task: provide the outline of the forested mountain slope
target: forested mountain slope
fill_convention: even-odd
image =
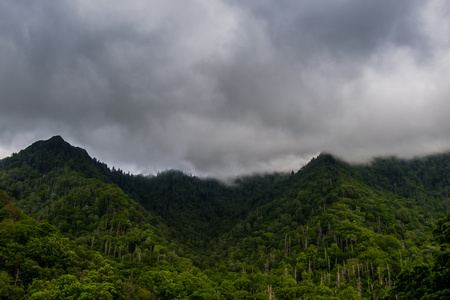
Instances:
[[[81,299],[91,294],[98,298],[125,299],[328,299],[378,299],[384,297],[409,297],[405,282],[421,273],[431,275],[423,291],[413,297],[445,297],[447,287],[441,282],[449,273],[448,263],[437,265],[436,260],[446,260],[448,221],[438,221],[437,242],[432,235],[433,223],[447,214],[450,165],[450,154],[442,154],[410,160],[380,158],[367,165],[351,165],[328,154],[322,154],[295,173],[244,177],[229,186],[212,179],[203,179],[172,170],[149,177],[125,174],[91,158],[85,150],[72,146],[58,136],[45,141],[40,141],[0,162],[1,209],[0,275],[4,284],[0,286],[0,296],[6,299],[49,299],[68,298]]]

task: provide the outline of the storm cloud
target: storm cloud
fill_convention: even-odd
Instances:
[[[225,177],[256,172],[296,170],[311,157],[323,151],[330,152],[350,161],[363,161],[377,155],[398,155],[406,157],[450,150],[450,5],[445,1],[379,1],[335,0],[314,1],[222,0],[123,1],[53,0],[45,1],[0,1],[0,156],[5,157],[37,140],[60,135],[72,144],[85,148],[93,156],[117,168],[146,174],[172,168],[203,176]]]

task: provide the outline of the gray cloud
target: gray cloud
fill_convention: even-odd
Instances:
[[[360,161],[375,155],[395,154],[409,156],[450,149],[448,86],[450,58],[450,30],[449,5],[444,1],[320,1],[237,1],[231,0],[151,1],[131,0],[125,5],[118,1],[4,1],[0,3],[0,96],[2,107],[0,113],[0,154],[6,156],[36,140],[60,134],[72,143],[84,147],[93,155],[111,165],[135,172],[153,173],[168,168],[179,168],[199,175],[224,176],[262,171],[298,169],[307,159],[321,151],[328,151],[353,161]]]

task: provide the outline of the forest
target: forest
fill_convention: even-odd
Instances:
[[[231,183],[189,175],[177,170],[166,170],[154,176],[134,175],[112,168],[92,157],[83,149],[71,145],[59,136],[36,142],[27,148],[0,161],[0,299],[393,299],[450,299],[450,152],[411,159],[388,157],[376,158],[365,164],[350,164],[328,153],[320,154],[296,172],[256,175],[237,178]]]

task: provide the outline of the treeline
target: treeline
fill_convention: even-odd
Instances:
[[[89,157],[85,150],[70,146],[59,136],[49,140],[37,142],[19,153],[0,161],[0,187],[1,191],[0,226],[0,283],[0,296],[5,299],[83,299],[87,298],[112,299],[368,299],[448,299],[449,265],[448,173],[450,169],[450,155],[443,154],[412,160],[389,158],[374,160],[371,164],[355,166],[343,162],[328,154],[322,154],[296,173],[245,177],[227,185],[212,179],[203,179],[172,170],[150,177],[125,174]]]

